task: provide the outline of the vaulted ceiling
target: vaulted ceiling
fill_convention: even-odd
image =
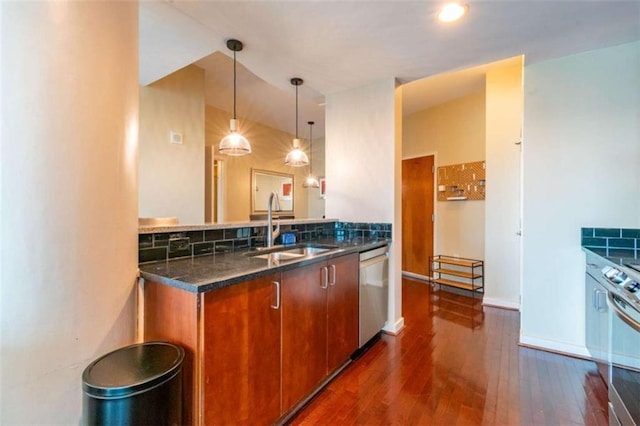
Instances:
[[[232,107],[232,55],[224,42],[230,38],[240,39],[245,45],[244,51],[238,52],[238,114],[294,134],[295,89],[290,83],[290,77],[301,77],[306,81],[299,89],[301,123],[314,119],[320,134],[324,125],[324,95],[346,90],[386,78],[396,78],[406,86],[404,112],[414,112],[481,87],[486,68],[481,67],[457,74],[457,78],[424,79],[452,71],[458,71],[523,54],[527,64],[640,39],[640,1],[515,1],[469,1],[469,12],[461,21],[444,25],[435,19],[442,2],[393,0],[379,1],[175,1],[140,2],[140,84],[149,84],[187,65],[195,63],[205,69],[207,103],[229,111]]]

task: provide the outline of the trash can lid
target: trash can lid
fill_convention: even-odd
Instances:
[[[101,398],[116,398],[134,394],[151,388],[170,379],[181,370],[185,350],[182,347],[165,342],[145,342],[121,348],[106,354],[92,362],[83,372],[83,389],[88,395]]]

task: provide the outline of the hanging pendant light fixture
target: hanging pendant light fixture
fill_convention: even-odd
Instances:
[[[228,48],[233,52],[233,59],[234,63],[233,72],[233,116],[230,122],[230,132],[224,137],[220,141],[218,150],[221,154],[225,154],[231,156],[242,156],[252,153],[250,144],[246,138],[237,131],[236,112],[236,52],[243,50],[243,43],[234,39],[229,39],[226,43]]]
[[[303,85],[303,80],[300,78],[292,78],[290,81],[292,85],[294,85],[296,89],[296,132],[295,137],[293,141],[293,148],[287,155],[285,159],[285,164],[291,166],[296,167],[300,167],[305,166],[309,164],[309,160],[307,156],[301,148],[300,140],[298,137],[298,86]]]
[[[308,122],[309,126],[309,174],[303,183],[303,188],[318,188],[320,187],[318,179],[314,176],[312,168],[312,139],[313,141],[312,132],[312,127],[314,124],[313,120]]]

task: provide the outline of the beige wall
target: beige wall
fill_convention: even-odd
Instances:
[[[250,141],[252,148],[252,154],[247,156],[235,157],[217,154],[217,145],[222,137],[228,132],[231,114],[217,108],[207,105],[206,110],[205,136],[206,146],[214,146],[214,157],[224,163],[225,197],[224,221],[248,221],[251,208],[250,198],[251,168],[294,174],[294,214],[296,218],[314,217],[309,215],[309,197],[319,190],[304,189],[301,184],[308,173],[308,167],[289,167],[284,164],[285,155],[292,149],[293,135],[255,122],[238,117],[238,126],[240,131]],[[300,137],[303,141],[303,149],[308,153],[308,131],[305,126],[301,126]],[[321,174],[322,170],[318,167],[323,165],[324,156],[315,155],[313,159],[314,163],[314,172]],[[314,141],[314,153],[321,144]],[[313,207],[317,213],[321,210]]]
[[[98,356],[135,341],[135,290],[137,266],[138,50],[138,6],[136,2],[4,2],[0,5],[2,50],[2,168],[1,219],[1,320],[0,425],[81,425],[82,371]]]
[[[195,66],[188,66],[148,86],[140,86],[140,150],[139,173],[139,217],[178,217],[179,222],[185,224],[204,222],[204,167],[205,161],[204,138],[204,70]],[[183,138],[183,145],[170,144],[170,131],[181,133]]]
[[[325,173],[325,138],[315,138],[314,136],[312,157],[313,165],[313,173],[316,178],[324,177]],[[308,196],[308,218],[320,218],[325,217],[325,200],[321,195],[319,188],[307,188]]]
[[[485,160],[485,92],[481,91],[425,110],[405,117],[403,125],[403,148],[402,155],[404,159],[435,154],[436,167],[446,165]],[[455,255],[473,258],[484,259],[484,241],[485,201],[444,202],[436,201],[435,208],[436,221],[434,231],[434,252],[438,254]]]
[[[485,286],[484,303],[511,308],[520,308],[520,267],[521,261],[520,238],[520,181],[521,145],[517,144],[521,137],[523,110],[523,87],[522,83],[523,57],[515,57],[500,68],[491,69],[486,76],[486,174],[487,183],[485,232],[488,237],[485,242]]]

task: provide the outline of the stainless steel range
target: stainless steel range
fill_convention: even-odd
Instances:
[[[623,258],[620,265],[595,255],[589,255],[587,262],[587,285],[595,280],[600,287],[593,287],[591,295],[595,308],[605,316],[608,323],[606,351],[602,350],[602,344],[589,347],[590,320],[587,312],[587,335],[588,349],[596,361],[605,359],[608,363],[609,401],[609,425],[636,426],[640,425],[640,264],[636,259],[626,262]],[[602,305],[604,299],[607,305]],[[605,324],[604,319],[599,324]],[[601,338],[600,342],[606,341]]]

